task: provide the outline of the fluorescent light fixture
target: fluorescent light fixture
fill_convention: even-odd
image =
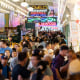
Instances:
[[[17,2],[20,0],[13,0],[11,1]]]
[[[10,12],[1,8],[0,11],[0,12],[5,13],[10,13]]]
[[[30,7],[29,6],[28,11],[33,11],[33,9],[34,8]]]
[[[68,19],[69,15],[69,14],[67,14],[66,16]]]
[[[28,3],[26,2],[22,2],[21,5],[23,7],[27,7],[28,5]]]

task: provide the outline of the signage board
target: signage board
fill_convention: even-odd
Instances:
[[[30,5],[30,7],[32,7],[34,9],[48,9],[48,5]]]
[[[35,17],[28,17],[27,20],[28,23],[35,23],[44,22],[42,23],[47,22],[56,22],[57,25],[57,17],[37,17],[39,18]]]
[[[56,26],[58,24],[55,22],[48,22],[44,23],[39,23],[39,26]]]
[[[34,16],[39,16],[44,17],[48,16],[48,14],[49,10],[47,9],[42,10],[40,9],[41,10],[36,10],[34,9],[33,11],[29,12],[29,16],[36,17]]]

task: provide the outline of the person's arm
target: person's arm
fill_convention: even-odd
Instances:
[[[9,80],[11,80],[11,72],[9,72]]]
[[[22,75],[18,75],[18,80],[22,80],[24,79],[20,76]]]
[[[57,76],[59,80],[63,80],[60,75],[58,69],[55,69],[56,71]]]
[[[0,74],[2,74],[2,69],[0,69]]]
[[[51,80],[49,76],[44,76],[43,80]]]
[[[53,76],[54,75],[50,76],[50,80],[54,80]]]
[[[60,72],[64,72],[68,70],[69,63],[67,63],[67,64],[63,66],[60,68]]]

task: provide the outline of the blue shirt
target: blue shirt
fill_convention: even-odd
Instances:
[[[4,54],[6,50],[9,50],[11,55],[12,51],[12,49],[8,47],[4,49]]]
[[[3,66],[2,73],[2,74],[5,78],[9,78],[8,73],[12,70],[10,70],[9,66],[5,65],[7,66]]]
[[[5,48],[0,48],[0,54],[3,53],[4,53]]]

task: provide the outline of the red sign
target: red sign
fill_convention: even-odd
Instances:
[[[46,14],[46,12],[31,12],[31,16],[33,14]]]
[[[56,22],[48,22],[44,23],[39,23],[39,26],[56,26],[57,25]]]

